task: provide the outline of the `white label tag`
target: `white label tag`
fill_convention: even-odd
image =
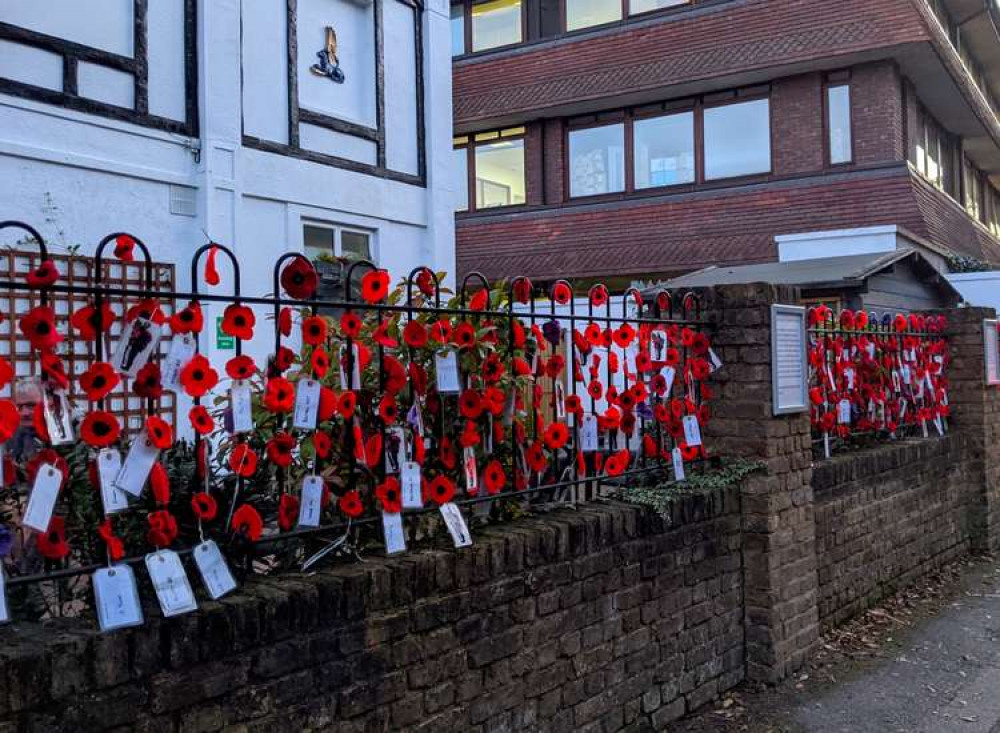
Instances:
[[[900,422],[905,416],[907,411],[908,403],[904,400],[901,404],[899,416]]]
[[[440,512],[445,522],[456,548],[466,547],[472,545],[472,540],[465,520],[458,506],[452,502],[447,502],[441,505]]]
[[[130,378],[134,378],[138,372],[148,361],[160,338],[160,329],[148,319],[138,318],[125,325],[116,347],[111,363],[115,370]]]
[[[556,419],[560,421],[564,420],[566,416],[565,397],[565,389],[560,381],[555,381],[554,395]]]
[[[197,605],[191,586],[179,556],[172,550],[164,549],[145,556],[145,563],[162,611],[165,617],[170,617],[195,610]]]
[[[134,440],[123,465],[113,484],[119,489],[137,497],[141,495],[148,476],[159,455],[159,451],[152,443],[144,429]]]
[[[466,447],[463,452],[463,464],[465,480],[467,492],[471,495],[477,494],[479,490],[478,475],[475,451],[473,447]]]
[[[685,471],[682,453],[680,449],[675,447],[671,453],[672,462],[675,480],[679,482],[685,480]]]
[[[943,423],[942,419],[940,415],[936,415],[934,419],[934,424],[936,429],[940,436],[944,436],[944,430]]]
[[[221,598],[236,588],[237,584],[224,557],[216,544],[213,540],[206,540],[194,548],[193,556],[206,589],[213,600]]]
[[[253,432],[252,395],[250,384],[242,380],[236,380],[232,385],[230,392],[230,403],[232,414],[233,434],[241,434]]]
[[[161,384],[165,389],[177,392],[181,391],[180,376],[181,372],[194,356],[196,352],[196,342],[193,334],[187,333],[173,336],[168,354],[163,359],[161,363]]]
[[[596,451],[599,447],[598,434],[598,424],[597,417],[593,415],[585,415],[582,422],[581,433],[581,450],[588,452]]]
[[[44,396],[43,403],[43,413],[45,425],[52,445],[67,445],[75,442],[75,435],[72,423],[72,415],[67,396],[64,390],[46,386],[43,391]]]
[[[0,488],[4,487],[6,483],[5,479],[4,470],[5,449],[4,444],[0,444]]]
[[[902,373],[902,380],[905,385],[911,385],[911,370],[909,366],[904,364],[901,369]]]
[[[23,525],[43,533],[47,531],[53,514],[62,480],[62,473],[50,464],[45,463],[39,467],[22,521]]]
[[[652,362],[662,362],[666,360],[668,346],[666,333],[660,330],[654,330],[650,335],[649,349],[650,353],[650,358]]]
[[[346,344],[341,344],[339,351],[339,358],[340,368],[339,370],[341,389],[345,391],[350,390],[357,390],[361,388],[360,350],[357,344],[352,344],[351,373],[351,383],[347,385],[347,366],[348,358]]]
[[[97,457],[97,464],[101,495],[104,511],[108,515],[124,510],[128,508],[128,495],[113,485],[121,469],[122,463],[120,451],[113,448],[108,448],[100,451]]]
[[[421,474],[420,465],[415,462],[407,461],[402,464],[401,471],[401,496],[403,509],[419,509],[423,507],[423,503],[421,487]]]
[[[401,467],[407,460],[407,448],[405,432],[402,427],[397,426],[388,429],[385,434],[384,445],[386,473],[393,475],[400,473]]]
[[[306,476],[303,483],[299,510],[298,527],[318,527],[320,523],[324,482],[320,476]]]
[[[831,457],[830,440],[829,433],[824,433],[823,437],[824,445],[824,452],[825,458],[829,459]]]
[[[710,348],[708,354],[709,358],[709,362],[712,368],[713,372],[721,368],[723,364],[718,356],[714,350]]]
[[[457,356],[454,351],[450,351],[443,355],[438,355],[435,357],[437,390],[441,393],[457,393],[461,391],[458,369]]]
[[[624,351],[626,372],[627,375],[637,375],[636,356],[636,349],[634,346],[630,346]]]
[[[7,624],[10,620],[6,584],[6,575],[1,565],[0,568],[0,624]]]
[[[700,431],[700,426],[697,417],[692,415],[687,415],[682,418],[685,440],[688,446],[702,446],[702,441]]]
[[[866,350],[869,358],[874,359],[875,355],[875,346],[874,342],[869,341],[866,345]]]
[[[854,386],[855,373],[853,368],[849,368],[844,370],[844,374],[847,381],[847,386],[849,390],[853,390]]]
[[[386,552],[387,556],[400,553],[406,551],[406,545],[401,513],[393,513],[383,512],[382,516],[382,520]]]
[[[667,366],[661,369],[661,373],[666,383],[666,387],[664,395],[668,395],[671,393],[676,374],[675,367]]]
[[[135,576],[130,566],[122,564],[97,570],[92,577],[95,599],[96,610],[101,631],[107,631],[141,625],[144,619],[139,599]]]
[[[316,428],[320,394],[320,385],[318,381],[310,379],[302,379],[297,386],[293,423],[293,427],[297,429],[312,430]]]
[[[851,403],[846,399],[840,401],[838,405],[838,424],[849,424],[851,421]]]

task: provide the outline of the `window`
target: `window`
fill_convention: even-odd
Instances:
[[[566,30],[570,31],[620,20],[622,16],[622,0],[565,0]]]
[[[372,243],[373,233],[369,231],[316,222],[303,224],[304,249],[307,256],[312,259],[316,259],[322,256],[342,257],[348,259],[372,259]]]
[[[983,181],[982,174],[967,158],[963,158],[963,204],[971,217],[982,220],[985,213],[983,203]]]
[[[465,10],[464,5],[451,5],[450,25],[451,29],[452,57],[466,54]]]
[[[632,15],[673,7],[690,4],[691,0],[628,0],[629,12]]]
[[[474,3],[471,7],[471,48],[473,52],[519,43],[522,39],[522,21],[521,0],[487,0],[486,2]]]
[[[706,108],[704,112],[704,153],[705,179],[710,180],[769,172],[771,166],[769,101],[765,99],[751,101]]]
[[[469,180],[474,181],[474,206],[476,210],[524,204],[526,200],[525,154],[524,127],[519,127],[454,138],[454,161],[455,175],[460,182],[456,184],[458,195],[457,211],[469,210]]]
[[[851,115],[850,86],[846,84],[827,87],[827,116],[829,159],[831,165],[848,163],[852,161],[852,138]]]
[[[967,181],[963,180],[966,174],[962,169],[962,157],[959,151],[960,139],[950,134],[922,107],[918,106],[910,152],[910,162],[915,170],[932,185],[967,205],[963,191],[967,186]]]
[[[609,125],[573,130],[569,133],[569,161],[570,197],[588,196],[625,191],[625,127],[623,123]]]
[[[636,189],[692,183],[695,179],[694,112],[684,113],[634,120],[634,184]]]

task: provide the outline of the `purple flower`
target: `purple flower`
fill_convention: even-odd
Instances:
[[[5,525],[0,525],[0,556],[6,556],[10,554],[12,548],[14,536],[9,527]]]
[[[553,319],[548,321],[542,325],[542,332],[545,339],[555,347],[558,347],[561,337],[562,329],[558,321]]]

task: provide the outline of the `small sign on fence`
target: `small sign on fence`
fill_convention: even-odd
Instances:
[[[223,329],[223,316],[217,316],[216,343],[216,348],[219,350],[231,350],[235,349],[235,337],[232,336],[225,333]]]
[[[998,337],[998,319],[984,319],[983,324],[985,359],[985,378],[988,385],[1000,384],[1000,345]]]
[[[771,306],[771,335],[773,414],[778,415],[804,412],[808,410],[806,311],[805,307],[775,304]]]

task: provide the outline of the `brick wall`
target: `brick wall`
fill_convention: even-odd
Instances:
[[[888,62],[856,66],[851,69],[852,127],[854,150],[854,163],[861,166],[891,161],[906,161],[905,147],[903,95],[902,82],[896,67]]]
[[[775,174],[782,175],[820,171],[824,166],[823,82],[821,73],[813,73],[777,80],[772,85],[770,99],[772,150],[772,169]]]

